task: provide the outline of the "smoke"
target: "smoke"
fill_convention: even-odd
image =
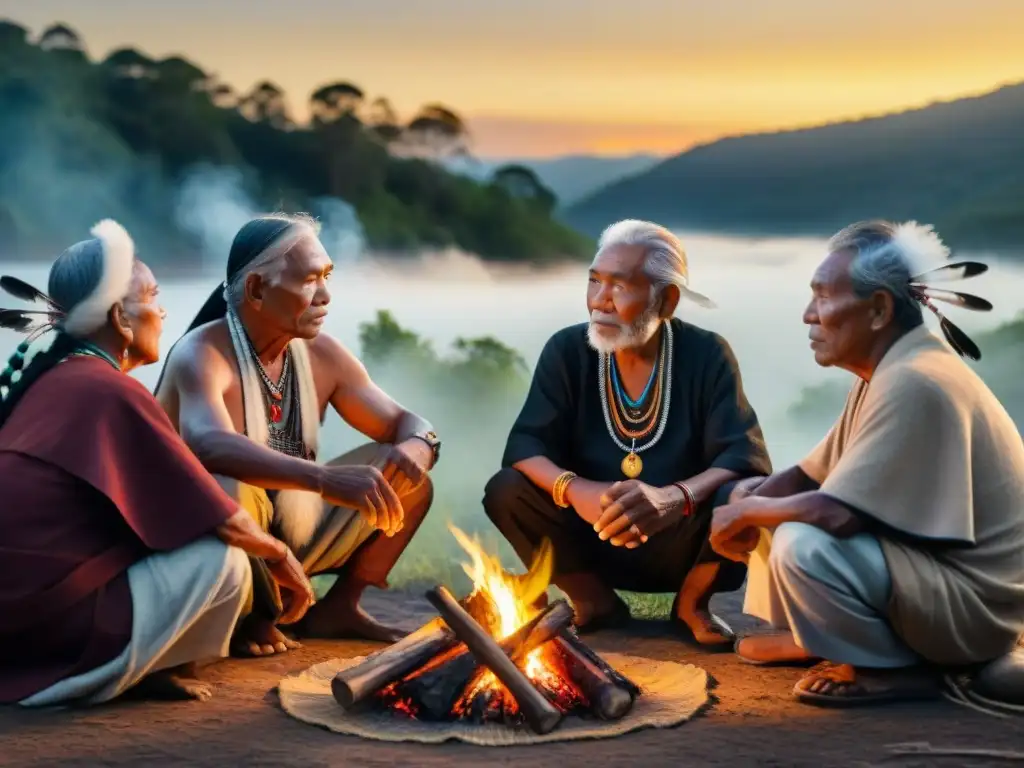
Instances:
[[[179,187],[175,199],[174,217],[178,227],[198,240],[204,268],[214,271],[222,271],[235,234],[248,220],[270,211],[259,209],[247,187],[245,175],[238,168],[203,166],[189,172]],[[309,213],[318,219],[321,225],[320,239],[328,253],[336,263],[353,263],[365,253],[365,235],[356,211],[351,205],[337,198],[322,197],[312,200]]]
[[[190,172],[180,186],[177,194],[174,214],[177,227],[198,239],[204,267],[213,271],[223,271],[232,241],[240,228],[259,213],[250,197],[245,190],[242,172],[235,168],[202,166]]]
[[[362,225],[354,208],[340,199],[324,197],[315,199],[312,204],[310,213],[321,222],[320,240],[336,265],[351,264],[365,254],[366,240]]]

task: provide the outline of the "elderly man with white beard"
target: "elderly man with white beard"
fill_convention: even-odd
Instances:
[[[738,364],[728,343],[719,335],[673,317],[682,297],[709,307],[708,299],[688,289],[688,259],[677,236],[650,221],[624,220],[605,229],[590,269],[586,298],[590,322],[564,328],[551,337],[540,355],[528,396],[508,438],[501,469],[488,483],[483,502],[486,513],[526,563],[545,539],[551,540],[555,555],[554,583],[572,600],[580,632],[622,627],[630,620],[629,609],[614,590],[677,594],[669,621],[684,637],[708,648],[730,648],[732,630],[708,609],[711,595],[740,588],[747,568],[716,554],[707,543],[713,507],[727,501],[732,486],[742,478],[765,474],[770,462],[757,416],[744,394]]]

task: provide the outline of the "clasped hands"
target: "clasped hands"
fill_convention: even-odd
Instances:
[[[677,520],[683,512],[686,502],[682,490],[675,486],[657,487],[633,480],[607,484],[576,478],[570,484],[567,490],[567,500],[581,518],[592,524],[600,539],[628,549],[636,548]]]

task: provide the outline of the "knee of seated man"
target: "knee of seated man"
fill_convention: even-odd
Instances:
[[[249,584],[252,578],[251,567],[247,554],[239,548],[228,544],[213,536],[204,536],[188,546],[199,557],[193,561],[195,574],[198,578],[212,582],[216,581],[221,584],[221,594],[238,592]]]
[[[830,534],[819,528],[805,523],[789,522],[778,526],[772,536],[769,562],[774,567],[801,573],[818,570],[833,563],[836,556],[836,539]]]
[[[225,589],[231,589],[235,591],[240,591],[248,587],[252,580],[251,562],[249,557],[245,551],[238,547],[229,545],[224,565],[223,578]]]
[[[530,482],[522,473],[512,467],[507,467],[500,470],[490,478],[485,487],[483,501],[483,505],[488,518],[494,522],[515,513],[520,505],[519,500],[523,490]]]

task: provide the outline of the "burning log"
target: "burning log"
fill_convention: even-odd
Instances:
[[[451,714],[452,708],[480,667],[481,661],[465,644],[461,644],[450,652],[399,683],[396,693],[400,699],[416,702],[419,717],[429,720],[446,720]],[[565,630],[571,622],[573,614],[572,608],[563,600],[554,603],[510,636],[496,644],[515,664],[519,662],[534,649],[551,640]]]
[[[385,686],[399,679],[406,674],[419,668],[435,657],[456,645],[458,641],[454,634],[440,618],[433,620],[396,643],[369,656],[361,663],[337,673],[332,681],[332,692],[337,702],[347,710],[363,701]]]
[[[593,712],[600,718],[606,720],[617,720],[626,715],[632,707],[634,697],[630,692],[613,681],[609,675],[592,661],[564,636],[560,636],[553,641],[561,656],[569,675],[585,696]]]
[[[573,630],[567,629],[560,634],[561,639],[572,648],[574,652],[582,656],[607,676],[609,680],[619,687],[627,691],[633,699],[640,695],[641,689],[634,682],[612,667],[599,655],[583,642]]]
[[[443,586],[429,592],[426,597],[442,615],[403,640],[338,673],[332,681],[332,693],[346,711],[366,703],[401,716],[428,721],[472,720],[478,723],[498,722],[517,727],[526,725],[539,734],[547,733],[556,728],[563,717],[575,714],[611,720],[625,717],[641,690],[586,645],[570,627],[574,611],[564,600],[555,602],[538,613],[535,602],[546,590],[553,567],[553,550],[548,541],[539,548],[527,573],[519,577],[506,572],[498,558],[486,554],[478,543],[453,527],[452,532],[473,560],[463,566],[475,587],[465,599],[457,602]]]
[[[562,715],[533,685],[529,679],[513,662],[498,643],[476,622],[444,587],[439,587],[428,592],[426,596],[459,639],[464,642],[472,653],[481,663],[486,665],[514,696],[518,705],[531,729],[540,734],[550,733],[561,721]]]

